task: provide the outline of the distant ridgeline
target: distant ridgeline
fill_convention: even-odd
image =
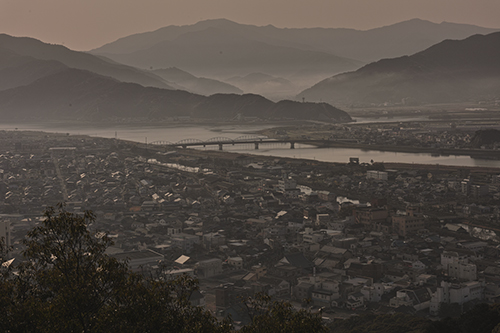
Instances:
[[[283,101],[276,103],[256,94],[214,94],[207,97],[179,89],[152,72],[122,65],[104,58],[81,52],[72,51],[62,46],[46,44],[31,38],[19,38],[0,34],[0,115],[4,120],[25,121],[119,121],[123,119],[149,121],[167,120],[178,117],[185,117],[209,119],[241,119],[245,117],[265,119],[283,119],[322,120],[339,122],[351,120],[350,116],[345,112],[325,103],[302,103],[291,101]]]
[[[445,40],[425,50],[412,55],[389,59],[383,59],[369,64],[353,72],[348,72],[331,77],[300,93],[297,97],[304,97],[310,101],[323,101],[330,102],[334,101],[336,105],[373,105],[395,104],[412,105],[436,103],[475,102],[487,100],[494,102],[500,98],[500,31],[486,35],[475,35],[463,40]]]

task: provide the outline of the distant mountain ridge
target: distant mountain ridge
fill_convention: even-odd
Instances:
[[[145,50],[165,41],[182,40],[187,36],[205,33],[209,29],[217,29],[221,31],[229,31],[240,37],[277,46],[289,47],[304,50],[324,52],[346,58],[353,59],[364,62],[370,62],[385,58],[389,58],[416,53],[446,39],[463,39],[475,34],[487,34],[500,30],[480,27],[472,25],[443,22],[437,23],[419,19],[414,19],[378,28],[366,30],[360,30],[341,28],[278,28],[271,25],[259,26],[240,24],[225,19],[204,20],[192,25],[164,27],[151,32],[145,32],[124,37],[90,51],[95,54],[130,54],[138,51]]]
[[[73,68],[68,68],[53,74],[39,79],[27,85],[0,91],[0,116],[7,121],[86,121],[90,122],[119,121],[126,119],[142,119],[146,121],[165,121],[170,118],[181,117],[190,117],[210,119],[231,119],[237,116],[256,117],[267,119],[291,118],[309,120],[351,121],[348,114],[325,103],[300,103],[290,101],[275,103],[258,95],[217,94],[207,97],[183,91],[146,87],[133,83],[126,83],[87,71]],[[288,103],[289,107],[283,108],[283,103]]]
[[[297,95],[311,101],[324,101],[338,105],[372,103],[376,104],[387,103],[405,103],[409,104],[458,102],[500,98],[500,32],[484,35],[475,35],[462,40],[446,40],[416,54],[392,59],[384,59],[367,65],[353,72],[343,73],[324,80]]]
[[[226,81],[236,86],[244,91],[259,94],[265,95],[266,91],[273,91],[275,96],[277,96],[281,93],[282,97],[286,97],[287,93],[295,88],[294,84],[289,80],[283,78],[277,77],[262,73],[251,73],[243,77],[239,76],[236,76],[226,79]]]
[[[141,68],[158,68],[175,67],[182,68],[193,74],[219,78],[237,75],[245,75],[252,72],[262,72],[273,75],[282,76],[300,71],[309,70],[313,76],[322,73],[336,73],[357,68],[363,63],[361,62],[341,57],[325,52],[298,48],[292,46],[272,44],[268,40],[245,33],[241,33],[238,29],[229,29],[222,27],[210,27],[204,30],[188,32],[171,40],[167,39],[143,49],[128,53],[118,54],[101,52],[97,50],[92,51],[93,54],[100,54],[122,63]]]
[[[182,87],[186,90],[198,94],[207,95],[207,96],[218,93],[223,93],[227,94],[232,93],[241,94],[243,91],[231,84],[216,80],[207,78],[197,77],[187,72],[175,67],[153,70],[152,72],[169,82],[174,83]]]
[[[53,60],[41,60],[28,56],[20,56],[11,50],[0,47],[0,90],[8,89],[29,84],[42,77],[56,73],[67,68],[68,67],[60,62]]]
[[[262,73],[287,80],[292,83],[286,85],[267,82],[261,87],[244,84],[237,86],[245,92],[259,93],[273,100],[291,98],[301,91],[326,78],[341,73],[356,70],[368,62],[416,53],[446,39],[462,39],[475,34],[487,34],[496,30],[463,24],[443,23],[438,24],[423,20],[415,19],[365,31],[337,28],[278,28],[271,25],[259,26],[241,24],[224,19],[204,20],[195,24],[182,26],[167,26],[154,31],[126,36],[89,52],[93,54],[101,55],[122,63],[144,69],[152,69],[176,67],[198,76],[208,77],[230,83],[226,78],[241,77],[254,73]]]
[[[168,89],[173,89],[170,85],[158,76],[136,68],[117,63],[113,61],[82,52],[74,51],[60,45],[47,44],[33,38],[23,37],[15,37],[4,34],[0,34],[0,47],[6,55],[8,49],[12,55],[23,57],[30,57],[37,60],[39,65],[44,66],[48,64],[42,65],[42,61],[56,61],[67,67],[88,70],[102,75],[109,76],[124,82],[131,82],[140,84],[144,86],[149,86]]]

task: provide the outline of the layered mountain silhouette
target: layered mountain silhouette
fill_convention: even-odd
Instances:
[[[363,31],[351,29],[313,28],[284,29],[271,26],[257,26],[240,24],[224,19],[202,21],[192,25],[180,26],[168,26],[154,31],[131,35],[90,51],[93,54],[102,55],[121,63],[145,69],[151,69],[176,67],[198,76],[214,78],[234,85],[246,92],[258,93],[274,100],[294,96],[299,92],[328,77],[344,72],[356,70],[368,62],[412,54],[423,50],[445,39],[462,39],[475,34],[487,34],[496,30],[469,25],[443,22],[439,24],[417,19],[407,21],[375,29]],[[259,73],[287,80],[294,84],[279,84],[267,82],[261,86],[235,83],[227,78],[242,77],[255,73]]]
[[[215,54],[210,54],[206,45],[215,43],[220,46],[241,45],[252,52],[253,57],[258,56],[261,50],[254,48],[272,46],[285,48],[289,51],[299,50],[312,52],[319,57],[326,57],[322,53],[343,57],[345,59],[337,59],[339,71],[349,69],[353,62],[344,63],[347,58],[365,62],[372,62],[380,59],[412,54],[427,48],[445,39],[462,39],[475,34],[487,34],[498,30],[469,25],[443,22],[439,24],[419,19],[414,19],[379,28],[364,31],[339,28],[277,28],[271,25],[265,26],[244,25],[223,19],[202,21],[188,26],[169,26],[153,31],[128,36],[91,51],[91,53],[108,55],[114,59],[126,60],[125,63],[145,68],[156,65],[151,61],[161,61],[157,58],[160,52],[167,56],[168,64],[163,63],[161,67],[177,66],[189,71],[191,67],[181,66],[169,61],[183,61],[187,64],[196,61],[193,66],[198,66],[198,59],[207,59],[203,63],[212,63],[217,51],[225,51],[214,47]],[[246,59],[241,57],[239,67],[244,68]],[[261,70],[253,70],[243,74],[254,72],[274,73]],[[169,49],[169,46],[182,46],[183,48]],[[328,58],[323,61],[334,61],[334,58]],[[180,59],[181,56],[188,56],[188,59]],[[283,62],[287,63],[287,58],[282,58]]]
[[[24,37],[15,37],[4,34],[0,34],[0,55],[1,59],[0,68],[18,68],[16,69],[11,69],[11,72],[5,72],[6,76],[0,80],[7,81],[11,78],[15,81],[24,82],[28,82],[37,77],[37,73],[30,72],[28,68],[30,65],[34,72],[41,71],[45,68],[47,74],[52,71],[66,67],[88,70],[105,76],[109,76],[121,81],[137,83],[142,85],[169,89],[173,88],[167,82],[155,74],[132,67],[117,63],[111,60],[85,53],[71,50],[63,46],[44,43],[36,39]],[[44,76],[39,72],[38,77]]]
[[[89,54],[70,50],[62,46],[46,44],[31,38],[19,38],[0,34],[0,114],[4,120],[27,121],[58,121],[73,120],[96,121],[121,121],[125,119],[142,119],[148,121],[166,120],[175,117],[219,118],[230,119],[239,116],[247,117],[274,118],[319,119],[338,121],[347,121],[351,119],[345,112],[323,103],[305,103],[289,102],[275,103],[261,96],[255,95],[218,94],[208,97],[186,91],[162,88],[181,87],[176,82],[168,84],[161,76],[149,71],[141,70]],[[175,69],[157,72],[186,85],[201,85],[205,90],[217,85],[238,91],[238,89],[227,84],[195,77],[186,72]],[[290,111],[282,108],[283,103],[290,103]]]
[[[356,71],[340,74],[324,80],[299,94],[298,97],[311,101],[319,101],[334,102],[338,105],[346,104],[397,103],[413,104],[426,103],[440,103],[473,101],[500,98],[500,32],[484,35],[475,35],[462,40],[446,40],[416,54],[392,59],[384,59],[365,66]]]
[[[257,95],[216,94],[208,97],[179,90],[171,90],[142,86],[137,84],[121,82],[115,79],[79,69],[68,68],[54,74],[41,78],[28,85],[0,91],[0,114],[3,120],[14,121],[111,121],[127,119],[141,119],[147,121],[158,121],[178,117],[191,117],[213,119],[231,119],[237,116],[250,117],[257,117],[265,119],[310,119],[336,121],[349,121],[350,117],[345,112],[324,103],[302,103],[287,101],[276,103]],[[289,105],[286,109],[283,105]]]
[[[265,95],[266,92],[273,91],[273,96],[287,97],[287,94],[296,87],[291,81],[286,79],[262,73],[252,73],[242,77],[238,76],[232,77],[225,80],[228,82],[236,86],[246,92],[248,92]]]
[[[347,113],[325,103],[302,103],[290,101],[273,102],[259,95],[216,94],[208,97],[178,90],[170,90],[141,86],[137,84],[123,82],[87,71],[69,68],[54,74],[44,77],[28,85],[0,91],[0,116],[5,120],[28,121],[62,121],[69,120],[92,121],[109,121],[138,118],[148,121],[158,121],[178,117],[189,117],[215,119],[231,119],[237,117],[256,117],[264,119],[308,119],[335,121],[347,121],[351,119]]]
[[[169,82],[170,84],[175,83],[184,90],[203,95],[210,95],[218,93],[233,93],[240,94],[244,92],[235,86],[218,80],[207,78],[197,77],[187,72],[175,67],[153,70],[154,73]]]
[[[325,72],[330,73],[336,73],[357,68],[363,63],[325,52],[313,50],[309,47],[297,47],[292,43],[282,43],[266,36],[266,32],[254,30],[259,27],[241,25],[227,20],[211,20],[185,27],[166,27],[155,32],[135,35],[104,46],[90,52],[97,54],[105,55],[120,62],[141,68],[162,68],[175,66],[196,74],[218,78],[239,75],[246,75],[253,72],[261,72],[272,75],[282,76],[306,70],[313,74]]]
[[[173,40],[167,40],[154,45],[147,49],[141,50],[128,54],[101,54],[116,61],[141,68],[162,68],[174,66],[185,70],[195,75],[223,80],[228,77],[243,76],[253,73],[263,73],[279,77],[295,75],[298,87],[287,93],[293,97],[297,92],[319,80],[337,73],[359,68],[363,63],[323,52],[307,50],[270,44],[240,35],[237,31],[216,27],[212,27],[202,31],[187,33]],[[276,92],[272,90],[266,90],[266,97],[276,98]]]
[[[20,56],[11,50],[0,47],[0,90],[3,90],[20,86],[26,85],[33,82],[42,77],[56,73],[67,68],[68,67],[60,62],[52,60],[41,60],[28,56]]]

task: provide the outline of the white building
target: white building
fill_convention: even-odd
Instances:
[[[328,225],[329,229],[334,230],[342,231],[346,229],[346,227],[351,225],[355,223],[354,219],[346,218],[348,219],[342,220],[335,220],[331,222],[328,223]]]
[[[195,266],[196,274],[196,275],[201,278],[206,278],[222,274],[222,260],[215,258],[206,260],[198,262]]]
[[[313,231],[312,228],[305,228],[305,231],[300,233],[302,233],[302,236],[303,242],[308,243],[318,243],[322,240],[324,239],[324,234],[318,231]]]
[[[356,293],[349,294],[348,297],[347,301],[345,303],[345,307],[349,309],[355,309],[363,306],[364,304],[364,297],[362,293],[360,292],[354,292]]]
[[[128,265],[132,271],[139,271],[147,266],[154,266],[158,264],[158,262],[164,259],[163,255],[157,252],[148,249],[144,250],[124,252],[111,254],[119,261],[127,261]]]
[[[374,283],[373,285],[369,286],[365,286],[359,291],[363,294],[364,298],[367,302],[380,302],[381,299],[385,289],[383,285],[379,283]]]
[[[340,297],[340,285],[338,281],[330,277],[317,275],[315,275],[308,277],[299,279],[299,282],[304,282],[308,284],[312,285],[311,292],[311,300],[315,306],[320,306],[329,307],[337,305],[337,301]]]
[[[441,264],[444,269],[447,269],[448,265],[451,263],[459,261],[463,261],[469,259],[477,259],[476,254],[472,251],[464,249],[456,249],[453,251],[444,251],[441,255]]]
[[[390,307],[397,308],[401,306],[409,306],[413,307],[416,311],[420,311],[425,309],[430,308],[432,298],[430,290],[422,287],[414,290],[406,289],[401,290],[397,291],[396,296],[390,299]]]
[[[317,214],[316,217],[316,225],[327,224],[329,221],[330,223],[330,215],[328,214]]]
[[[388,173],[383,171],[369,170],[367,173],[366,178],[369,179],[383,180],[386,181],[388,180]]]
[[[218,233],[208,233],[203,235],[203,243],[205,247],[209,249],[213,248],[217,248],[222,245],[226,245],[226,239],[225,235],[221,234],[217,232]]]
[[[284,192],[288,190],[292,190],[296,189],[297,185],[296,181],[292,179],[286,178],[283,179],[278,181],[278,187],[281,192]]]
[[[475,264],[470,263],[466,260],[459,261],[455,261],[448,264],[448,276],[456,278],[460,280],[473,281],[477,279],[477,269]]]
[[[172,246],[175,246],[183,250],[181,251],[185,253],[190,253],[192,250],[195,244],[200,244],[200,237],[195,235],[187,234],[183,233],[179,233],[174,235],[171,239],[171,242]]]
[[[399,308],[397,307],[404,306],[409,306],[409,307],[413,306],[413,302],[409,294],[408,296],[407,290],[400,290],[402,291],[397,291],[396,296],[390,299],[390,307]]]
[[[243,268],[243,259],[240,257],[231,257],[227,259],[227,263],[231,266],[239,269]]]
[[[432,294],[430,309],[430,313],[433,315],[437,315],[441,304],[449,304],[454,303],[463,304],[472,300],[482,300],[484,297],[484,282],[478,281],[472,281],[464,283],[454,283],[442,281],[441,286],[437,288],[436,292]]]

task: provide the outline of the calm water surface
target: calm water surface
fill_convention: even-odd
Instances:
[[[60,133],[81,134],[100,137],[121,139],[144,143],[150,143],[156,141],[163,141],[176,142],[186,139],[206,140],[216,137],[225,137],[233,139],[245,135],[249,135],[257,131],[273,127],[277,125],[257,125],[185,126],[171,127],[144,125],[85,126],[53,124],[32,124],[26,125],[0,124],[0,130],[35,130]],[[500,167],[500,160],[474,159],[468,156],[432,156],[428,154],[385,152],[357,149],[335,148],[317,148],[313,146],[295,144],[297,149],[290,149],[288,144],[262,144],[257,151],[253,145],[225,145],[223,150],[228,151],[270,156],[309,159],[330,162],[339,162],[344,163],[348,162],[350,157],[358,157],[361,163],[378,162],[396,162],[422,164],[431,164],[465,166]],[[219,149],[215,145],[199,149]]]

